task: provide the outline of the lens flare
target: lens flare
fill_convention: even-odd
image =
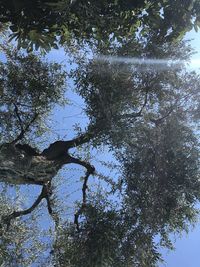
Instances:
[[[96,58],[97,61],[107,61],[112,64],[117,63],[125,63],[134,65],[138,67],[138,66],[144,69],[144,70],[147,69],[152,68],[158,70],[168,69],[170,68],[177,69],[181,67],[179,66],[185,65],[187,68],[192,69],[196,69],[200,68],[200,59],[193,59],[187,62],[188,61],[182,60],[164,59],[146,58],[126,57],[109,56],[101,55]]]

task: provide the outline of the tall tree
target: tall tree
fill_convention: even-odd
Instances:
[[[154,64],[133,64],[125,58],[119,63],[113,58],[96,58],[79,62],[76,70],[71,75],[74,79],[76,92],[85,99],[85,111],[89,118],[89,123],[85,130],[70,140],[59,140],[48,144],[42,152],[39,146],[36,150],[31,146],[37,133],[35,122],[39,125],[45,114],[58,102],[62,100],[64,80],[64,75],[60,66],[43,62],[33,54],[25,55],[7,50],[8,60],[1,64],[2,82],[1,111],[2,117],[1,126],[3,131],[0,152],[0,182],[14,184],[30,184],[43,186],[41,192],[31,207],[24,210],[15,210],[2,218],[2,223],[12,226],[16,218],[29,214],[40,204],[42,200],[46,199],[48,211],[56,222],[57,236],[53,253],[55,261],[62,266],[67,262],[73,266],[97,266],[155,266],[160,256],[158,252],[159,244],[155,244],[155,236],[161,236],[161,245],[170,246],[169,233],[186,229],[189,223],[194,222],[197,212],[194,205],[199,199],[199,148],[194,125],[199,119],[199,77],[196,73],[186,71],[183,61],[190,56],[190,47],[184,42],[173,44],[168,43],[158,46],[145,42],[138,44],[129,43],[113,48],[113,55],[134,57],[140,54],[144,57],[153,54],[166,60],[155,68]],[[74,213],[74,220],[63,227],[63,232],[58,226],[58,221],[53,207],[52,182],[59,170],[66,164],[77,164],[87,170],[82,178],[82,199]],[[121,172],[120,178],[112,177],[103,180],[112,191],[107,195],[88,195],[89,177],[97,174],[91,164],[77,156],[75,157],[71,149],[76,149],[88,143],[97,150],[102,143],[109,147],[119,164]],[[166,59],[180,61],[175,63]]]

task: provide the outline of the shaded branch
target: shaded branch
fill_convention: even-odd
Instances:
[[[83,212],[86,207],[87,194],[86,192],[88,188],[88,185],[87,185],[89,177],[92,174],[94,174],[95,170],[94,166],[93,166],[86,162],[73,157],[70,157],[71,161],[70,163],[73,163],[78,164],[85,167],[87,170],[85,175],[84,178],[82,189],[82,202],[81,206],[75,214],[74,217],[74,223],[76,226],[77,231],[80,231],[79,224],[79,217]]]
[[[124,119],[134,119],[134,121],[137,117],[141,117],[142,115],[142,113],[147,104],[148,100],[148,94],[149,90],[146,90],[144,98],[144,102],[143,102],[142,106],[139,111],[134,113],[121,115],[122,119],[124,116]]]
[[[163,121],[165,119],[174,111],[174,108],[171,108],[165,115],[157,119],[150,119],[151,122],[155,123],[156,126],[160,125]]]
[[[150,90],[146,90],[144,101],[144,102],[140,110],[137,114],[137,116],[140,116],[143,110],[147,104],[148,98],[148,91]]]
[[[39,114],[37,113],[35,113],[33,117],[28,124],[27,124],[25,128],[24,129],[23,125],[19,126],[21,127],[21,131],[19,135],[18,134],[17,138],[12,141],[11,144],[15,144],[16,143],[23,138],[25,134],[29,129],[29,128],[31,125],[37,118]],[[22,122],[20,117],[19,115],[18,121],[20,119],[21,124]]]
[[[29,214],[39,205],[41,201],[45,198],[47,202],[48,211],[50,215],[52,214],[52,210],[50,202],[50,198],[49,198],[52,193],[51,188],[51,183],[49,182],[45,184],[43,184],[42,190],[40,194],[36,200],[30,208],[23,210],[19,211],[15,211],[9,215],[5,216],[4,215],[3,222],[7,224],[7,228],[9,228],[11,221],[11,220],[21,216]]]
[[[93,136],[94,138],[94,133],[89,132],[81,135],[80,136],[70,140],[66,141],[57,141],[53,143],[41,153],[41,155],[45,157],[49,160],[55,160],[61,158],[66,155],[69,149],[86,143],[90,141]]]
[[[171,115],[171,114],[175,109],[177,106],[177,104],[179,100],[177,99],[175,103],[171,106],[168,112],[166,112],[166,114],[161,117],[157,119],[150,119],[151,122],[155,123],[156,126],[159,126],[163,121],[165,119],[170,115]]]
[[[23,132],[24,131],[23,124],[22,120],[20,116],[18,107],[14,102],[14,110],[16,115],[19,122],[20,128],[21,128],[21,132]]]

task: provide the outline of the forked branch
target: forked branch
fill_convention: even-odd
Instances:
[[[49,182],[45,184],[44,184],[42,188],[42,190],[40,194],[36,200],[30,208],[23,210],[19,211],[15,211],[9,215],[5,216],[4,215],[3,221],[7,226],[8,229],[11,223],[11,220],[21,216],[29,214],[39,205],[41,201],[45,198],[47,202],[48,211],[50,215],[52,214],[52,210],[50,200],[50,196],[52,193],[51,187],[51,183]]]

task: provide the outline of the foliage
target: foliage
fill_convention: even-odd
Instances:
[[[109,203],[100,192],[96,195],[93,195],[88,204],[81,222],[81,232],[77,233],[73,224],[64,224],[58,233],[57,243],[54,247],[54,258],[59,266],[79,267],[80,266],[88,267],[109,266],[109,267],[114,266],[120,267],[125,266],[155,266],[156,262],[160,259],[160,255],[157,251],[153,237],[154,234],[146,230],[144,224],[136,225],[134,220],[129,221],[123,209],[117,209],[117,205]]]
[[[185,223],[192,221],[196,212],[194,205],[199,199],[199,194],[200,190],[198,161],[199,157],[198,142],[190,128],[186,126],[174,116],[172,115],[164,122],[160,126],[138,125],[132,136],[134,141],[130,141],[123,153],[119,153],[118,157],[124,167],[124,173],[123,177],[125,185],[125,202],[129,208],[134,216],[139,218],[141,224],[145,224],[155,231],[176,230],[180,230],[185,228]]]
[[[66,88],[65,79],[66,73],[59,64],[46,62],[39,56],[32,54],[26,55],[12,48],[2,46],[2,55],[6,56],[6,62],[0,62],[0,122],[1,136],[2,140],[11,140],[11,137],[16,138],[23,132],[30,130],[38,131],[39,133],[42,128],[42,121],[55,104],[60,103],[60,104],[64,103],[64,93]]]
[[[171,39],[182,38],[185,32],[190,30],[194,27],[197,31],[200,22],[199,9],[200,11],[199,1],[193,1],[189,0],[185,1],[174,1],[170,0],[166,1],[126,1],[119,0],[105,1],[61,0],[29,1],[19,0],[15,1],[9,0],[0,2],[1,14],[0,23],[9,23],[12,34],[12,38],[18,39],[18,47],[26,48],[30,51],[40,47],[48,52],[52,47],[58,48],[57,44],[60,44],[85,41],[90,43],[109,46],[109,44],[117,41],[120,42],[124,39],[136,37],[139,34],[147,39],[149,33],[153,34],[157,39],[161,38]]]
[[[102,58],[97,56],[93,59],[79,62],[78,67],[70,73],[75,82],[75,91],[84,98],[86,105],[85,110],[90,120],[90,126],[101,141],[107,144],[111,144],[111,151],[114,144],[116,147],[123,146],[125,142],[130,139],[131,134],[134,130],[135,122],[146,123],[153,123],[153,121],[173,112],[180,116],[186,116],[183,110],[192,116],[197,113],[199,100],[199,76],[193,72],[188,73],[183,62],[188,59],[191,53],[191,47],[184,42],[181,42],[177,44],[165,43],[161,46],[154,47],[152,43],[144,44],[135,44],[131,42],[113,51],[114,57]],[[152,52],[157,59],[163,59],[163,62],[156,66],[157,62],[150,64],[146,63],[145,59],[150,57]],[[143,64],[134,61],[140,54],[144,59]],[[189,97],[193,101],[193,105],[184,106]],[[122,59],[118,62],[114,60],[118,57]],[[133,63],[128,60],[133,58]]]
[[[12,223],[9,232],[2,226],[0,249],[2,263],[6,255],[9,265],[31,266],[33,254],[27,257],[27,248],[32,244],[30,227],[35,229],[34,220],[30,223],[16,218],[29,213],[45,198],[48,210],[55,223],[55,230],[52,234],[55,238],[54,247],[50,256],[50,262],[56,266],[82,267],[118,266],[155,267],[161,258],[159,251],[160,246],[171,248],[170,234],[189,229],[190,224],[195,222],[198,212],[195,206],[200,197],[198,124],[200,105],[200,76],[194,72],[188,72],[185,65],[192,53],[191,48],[186,42],[180,40],[185,32],[199,25],[199,1],[123,1],[119,0],[107,1],[29,1],[19,0],[0,3],[1,13],[0,21],[10,26],[11,36],[17,39],[19,48],[26,48],[28,52],[39,47],[47,51],[58,45],[86,44],[92,47],[90,58],[78,58],[74,65],[71,73],[76,93],[85,100],[85,112],[89,119],[89,123],[79,135],[71,140],[59,140],[51,144],[40,153],[26,144],[18,144],[25,141],[32,145],[45,129],[41,127],[47,115],[58,104],[64,104],[65,84],[65,73],[59,64],[45,62],[40,55],[23,53],[18,50],[1,47],[6,59],[0,63],[0,120],[2,157],[0,163],[1,177],[20,176],[21,183],[36,183],[43,186],[41,193],[29,209],[12,213],[9,204],[2,199],[1,216],[6,214]],[[59,221],[59,214],[51,208],[52,200],[57,198],[52,192],[51,179],[64,164],[76,163],[87,170],[82,179],[82,201],[77,205],[73,224],[71,219],[67,222]],[[95,176],[95,167],[76,155],[77,148],[87,143],[98,152],[101,145],[111,152],[121,172],[119,177],[110,177],[99,183],[107,186],[107,193],[89,192],[89,184],[93,190],[92,182],[88,182],[90,174]],[[147,62],[148,58],[162,59],[161,63]],[[20,168],[16,167],[18,162],[22,162]],[[108,56],[101,57],[101,52]],[[137,58],[142,59],[140,63]]]
[[[8,229],[1,223],[0,234],[0,262],[1,266],[31,266],[33,263],[41,260],[42,259],[38,256],[46,249],[44,245],[45,244],[41,244],[39,237],[42,231],[39,227],[35,222],[36,218],[33,214],[31,217],[26,220],[20,219],[15,221],[9,229]],[[1,198],[0,196],[1,201],[0,208],[1,221],[2,223],[2,218],[12,210],[15,208],[13,203],[9,200],[6,194],[8,194],[8,190],[1,190]]]
[[[71,266],[78,266],[84,263],[88,266],[155,266],[160,258],[158,251],[160,245],[165,246],[171,248],[169,236],[170,232],[180,232],[189,228],[190,224],[195,222],[198,212],[194,205],[199,201],[200,184],[199,179],[199,145],[195,130],[194,123],[198,123],[199,119],[198,113],[199,107],[199,76],[193,72],[188,73],[182,61],[174,65],[169,62],[163,63],[156,68],[152,65],[132,64],[124,58],[124,62],[119,63],[109,58],[97,58],[80,63],[77,69],[71,73],[75,80],[76,90],[85,100],[86,105],[85,110],[90,119],[90,125],[89,129],[95,133],[93,144],[98,150],[98,145],[102,143],[107,144],[120,163],[121,177],[112,191],[117,202],[123,208],[103,207],[104,213],[99,212],[102,208],[98,201],[92,201],[88,205],[81,222],[81,230],[79,234],[69,225],[61,236],[61,263],[68,259]],[[177,45],[166,43],[153,51],[157,57],[161,56],[165,59],[187,59],[191,49],[183,42]],[[152,52],[149,44],[145,46],[136,46],[136,50],[127,49],[129,46],[120,48],[115,53],[120,56],[122,51],[129,51],[128,56],[147,55]],[[102,236],[105,242],[105,246],[98,244],[102,253],[105,248],[108,254],[111,247],[113,252],[101,261],[101,256],[92,258],[95,254],[102,255],[99,251],[95,252],[95,244],[101,241]],[[92,217],[95,221],[93,227],[90,224],[90,209],[94,212]],[[176,55],[175,51],[181,47],[186,53]],[[92,236],[88,235],[88,227],[96,229]],[[104,219],[111,214],[113,218],[113,226],[111,217],[106,223]],[[159,235],[161,244],[156,244],[155,239]],[[109,235],[108,249],[106,245],[106,235]],[[118,202],[117,193],[121,196],[122,202]],[[95,236],[97,232],[101,232],[101,238]],[[107,234],[110,228],[110,223],[113,232]],[[104,226],[102,230],[101,222]]]

